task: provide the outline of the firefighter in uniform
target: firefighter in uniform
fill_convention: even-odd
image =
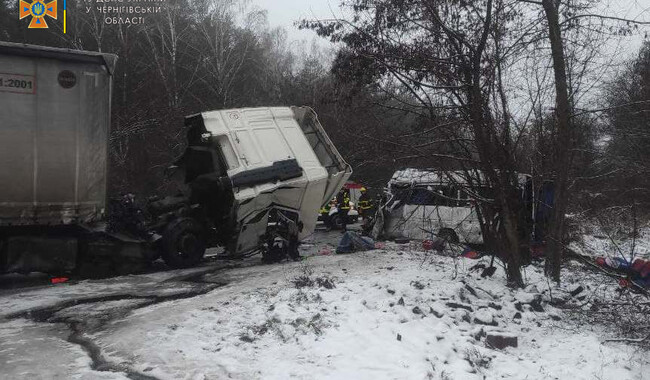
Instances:
[[[368,195],[365,186],[360,189],[361,194],[358,201],[358,210],[360,215],[364,220],[368,217],[372,216],[371,214],[371,210],[373,206],[371,200]]]

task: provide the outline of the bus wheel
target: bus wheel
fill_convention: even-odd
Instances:
[[[164,232],[161,246],[162,250],[162,257],[166,264],[175,269],[192,267],[201,262],[206,250],[206,244],[204,238],[204,229],[201,223],[192,218],[179,218],[168,225]]]
[[[438,238],[443,240],[446,242],[455,244],[459,243],[459,239],[455,231],[451,229],[442,229],[438,234]]]

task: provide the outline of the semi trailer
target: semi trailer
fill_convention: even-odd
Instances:
[[[318,209],[337,193],[351,174],[351,169],[330,140],[313,110],[307,107],[266,107],[218,110],[193,114],[185,118],[186,148],[182,156],[170,164],[167,173],[180,178],[184,188],[182,193],[160,198],[152,197],[141,203],[130,193],[111,200],[108,193],[110,179],[109,154],[112,77],[118,57],[111,54],[0,42],[0,147],[0,272],[68,272],[84,267],[111,266],[119,272],[127,272],[143,263],[162,257],[170,267],[181,268],[199,264],[207,248],[222,246],[231,257],[261,252],[264,258],[272,261],[287,256],[296,258],[298,241],[314,231]]]

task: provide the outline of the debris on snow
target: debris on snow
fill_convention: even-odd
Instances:
[[[518,338],[517,336],[505,333],[491,332],[486,334],[486,344],[490,347],[498,349],[503,349],[507,347],[518,347]]]
[[[473,314],[473,323],[485,325],[496,326],[498,325],[492,312],[487,309],[480,309]]]
[[[89,336],[106,361],[130,368],[136,373],[162,379],[190,376],[194,378],[279,379],[376,378],[377,372],[386,378],[427,378],[480,380],[486,378],[503,378],[642,379],[650,361],[646,352],[627,342],[607,342],[606,338],[619,338],[618,334],[592,322],[576,311],[593,307],[599,310],[607,306],[597,303],[602,278],[568,274],[565,286],[548,285],[541,268],[534,264],[526,268],[526,278],[530,286],[523,290],[512,290],[505,285],[503,268],[499,267],[492,278],[483,278],[461,260],[436,255],[429,266],[423,264],[432,255],[390,243],[383,249],[342,256],[313,256],[301,263],[228,269],[203,280],[217,279],[228,284],[195,296],[156,304],[128,303],[129,309],[120,313],[106,313],[111,318]],[[0,304],[7,310],[21,310],[19,304],[26,301],[34,308],[38,301],[51,306],[57,296],[72,306],[69,293],[81,297],[91,297],[102,291],[100,286],[88,284],[65,284],[66,295],[59,286],[35,291],[0,295]],[[24,313],[7,323],[0,323],[0,356],[19,348],[8,336],[21,336],[35,325],[42,329],[61,328],[54,325],[27,320],[29,324],[15,324],[30,317]],[[51,351],[53,377],[65,368]],[[169,290],[178,284],[168,281],[170,274],[155,274]],[[3,368],[9,377],[27,366],[23,362],[20,367]],[[138,276],[122,279],[121,289],[134,288],[127,283]],[[65,313],[78,313],[83,309],[69,307]],[[560,308],[552,301],[567,298]],[[570,294],[580,286],[584,289],[575,296]],[[71,378],[70,373],[60,372],[62,378]],[[579,304],[578,296],[588,296]],[[323,247],[308,247],[316,252]]]

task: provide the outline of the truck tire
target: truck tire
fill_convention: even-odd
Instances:
[[[203,225],[193,218],[179,218],[170,223],[166,228],[163,234],[162,249],[162,257],[166,264],[171,267],[176,269],[192,267],[200,263],[205,253],[206,249],[205,234]]]

